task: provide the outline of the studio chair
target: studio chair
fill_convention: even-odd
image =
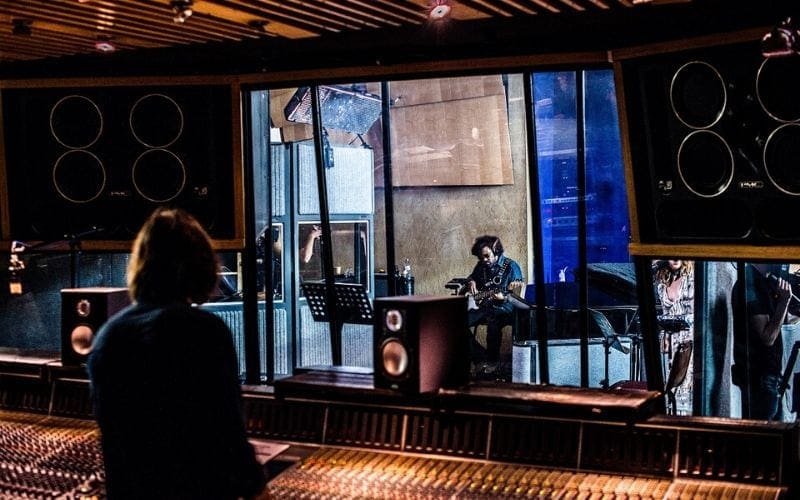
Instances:
[[[665,394],[669,404],[668,413],[673,415],[677,414],[677,405],[675,393],[676,388],[682,384],[686,377],[693,347],[692,341],[680,342],[674,354],[665,388]]]
[[[510,362],[507,358],[511,355],[508,348],[521,333],[521,330],[529,330],[529,316],[531,307],[521,296],[525,287],[524,283],[514,282],[510,290],[509,299],[514,307],[511,318],[508,323],[504,324],[501,330],[503,339],[508,338],[511,342],[501,342],[501,363],[496,367],[490,367],[484,362],[477,362],[482,366],[476,376],[490,380],[510,378]],[[481,321],[470,328],[470,341],[473,345],[470,351],[479,351],[484,349],[483,343],[479,340],[486,332],[486,321]],[[454,295],[462,294],[467,278],[452,278],[445,286]],[[491,372],[485,373],[480,371],[489,368],[493,368]]]

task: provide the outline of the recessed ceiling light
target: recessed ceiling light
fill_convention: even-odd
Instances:
[[[103,53],[110,53],[116,51],[116,46],[111,42],[111,38],[109,36],[99,35],[94,45],[94,46],[97,51]]]
[[[438,0],[432,7],[429,12],[429,18],[432,20],[440,20],[444,19],[448,17],[451,11],[451,6],[447,0]]]

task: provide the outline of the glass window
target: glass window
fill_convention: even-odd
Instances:
[[[668,412],[677,415],[695,415],[793,422],[797,420],[800,367],[797,358],[800,341],[800,264],[781,262],[747,262],[694,260],[672,256],[652,260],[651,271],[654,309],[640,313],[652,316],[654,339],[645,339],[658,344]]]
[[[629,230],[626,192],[612,70],[537,72],[532,75],[537,171],[540,196],[542,263],[546,295],[541,302],[547,312],[549,347],[549,382],[581,386],[581,372],[573,368],[582,356],[582,331],[586,330],[586,355],[589,386],[608,386],[629,381],[640,381],[643,375],[636,360],[641,353],[636,320],[637,305],[634,267],[628,254]],[[581,300],[585,295],[588,311],[582,315]],[[586,282],[586,292],[580,287]]]

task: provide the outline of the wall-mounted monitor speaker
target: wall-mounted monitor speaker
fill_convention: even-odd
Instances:
[[[462,386],[469,381],[469,348],[467,332],[467,304],[465,296],[420,296],[377,297],[374,301],[374,387],[394,390],[409,394],[428,393],[442,388]]]
[[[796,213],[800,208],[800,105],[795,93],[800,79],[800,56],[763,59],[757,43],[650,56],[622,62],[636,196],[641,242],[679,242],[780,244],[800,241],[800,226],[785,223],[779,214]]]
[[[9,224],[7,239],[53,241],[92,231],[90,238],[101,240],[128,240],[133,238],[146,217],[157,206],[164,205],[184,207],[197,217],[215,239],[235,238],[235,174],[233,166],[231,87],[220,86],[201,86],[6,89],[2,93],[2,104],[5,136],[7,193]]]
[[[92,287],[94,288],[74,288],[61,290],[62,311],[61,326],[61,350],[62,366],[78,366],[85,363],[88,356],[92,349],[95,337],[102,325],[112,316],[130,303],[128,292],[127,288]]]

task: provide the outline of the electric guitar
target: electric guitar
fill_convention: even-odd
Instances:
[[[513,281],[509,283],[508,288],[504,290],[498,286],[486,288],[475,293],[467,293],[468,301],[468,310],[480,309],[485,304],[487,300],[492,300],[492,297],[497,293],[502,293],[505,295],[511,294],[513,289],[522,285],[523,281]]]

